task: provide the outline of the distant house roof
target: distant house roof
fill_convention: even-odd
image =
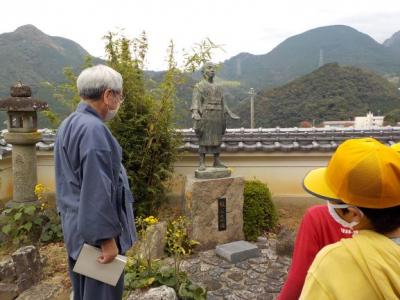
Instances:
[[[237,152],[241,151],[250,152],[288,152],[301,151],[305,152],[309,151],[328,152],[334,151],[343,141],[351,138],[372,137],[388,145],[395,143],[400,142],[400,127],[385,127],[366,130],[362,130],[351,128],[298,128],[269,128],[247,129],[242,128],[236,129],[228,129],[224,136],[221,146],[222,152]],[[183,129],[176,131],[182,135],[183,144],[179,147],[180,151],[198,152],[198,140],[193,129]],[[36,144],[37,149],[41,151],[52,151],[54,147],[55,131],[47,129],[40,130],[43,136],[42,140]],[[0,134],[0,159],[11,152],[12,146],[6,143],[3,137],[4,130]]]
[[[326,125],[343,125],[352,126],[354,125],[354,121],[348,120],[346,121],[323,121],[323,124]]]

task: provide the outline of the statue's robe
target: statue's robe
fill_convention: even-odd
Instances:
[[[226,129],[225,108],[223,97],[223,91],[221,86],[211,83],[206,80],[203,80],[195,85],[193,93],[191,111],[197,111],[201,118],[200,120],[194,121],[194,128],[199,140],[199,153],[219,153],[223,135]]]

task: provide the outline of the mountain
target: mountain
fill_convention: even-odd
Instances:
[[[287,84],[277,88],[262,91],[255,99],[255,113],[256,127],[279,127],[299,126],[299,123],[306,120],[311,122],[313,120],[318,124],[325,120],[349,120],[357,116],[365,115],[368,111],[386,113],[400,106],[400,93],[398,89],[384,78],[372,72],[349,66],[341,66],[335,63],[325,65],[318,69]],[[237,108],[242,121],[242,126],[249,127],[249,105],[248,101]]]
[[[384,41],[383,45],[395,51],[399,54],[400,54],[400,31],[399,31],[395,33],[390,37],[390,38]]]
[[[18,28],[13,32],[0,34],[0,98],[9,96],[9,87],[19,80],[28,85],[32,88],[33,96],[41,99],[47,101],[52,109],[59,113],[65,113],[68,109],[59,102],[55,100],[50,89],[42,84],[43,82],[58,83],[65,82],[65,77],[62,70],[66,67],[72,67],[77,73],[83,64],[86,57],[91,56],[87,51],[74,41],[60,37],[47,35],[32,25],[25,25]],[[48,120],[41,117],[39,126],[44,127],[51,126]],[[0,112],[0,129],[4,127],[5,114]],[[100,63],[103,61],[92,56],[93,63]]]
[[[224,62],[221,71],[220,76],[225,79],[239,81],[249,87],[260,88],[271,87],[283,84],[308,73],[327,63],[336,62],[342,65],[349,65],[372,70],[382,75],[387,74],[400,74],[400,56],[396,55],[391,49],[377,42],[369,36],[348,26],[339,25],[316,28],[288,38],[268,53],[263,55],[254,55],[247,53],[242,53]]]
[[[381,45],[367,35],[347,26],[338,25],[317,28],[289,38],[280,44],[267,54],[261,55],[255,55],[248,53],[242,53],[225,61],[217,75],[217,81],[224,86],[225,99],[232,110],[243,109],[245,100],[249,88],[264,89],[276,87],[287,83],[299,77],[315,70],[321,65],[337,62],[341,65],[349,65],[372,70],[399,84],[400,68],[400,51],[396,53],[396,48],[399,43],[398,33]],[[51,91],[41,86],[41,82],[48,81],[56,84],[66,80],[62,72],[64,67],[70,66],[78,73],[84,59],[89,53],[78,44],[71,40],[60,37],[50,36],[44,33],[32,25],[24,25],[13,32],[0,34],[0,97],[8,96],[9,92],[9,86],[19,80],[31,86],[34,96],[48,101],[52,109],[59,113],[66,114],[66,108],[59,102],[55,101]],[[199,79],[198,71],[182,86],[178,90],[178,95],[181,101],[176,103],[178,114],[178,125],[186,127],[191,125],[189,109],[194,85]],[[146,72],[147,76],[156,82],[160,82],[163,72]],[[0,128],[4,119],[5,114],[0,114]],[[51,126],[41,120],[40,127]],[[265,124],[277,124],[279,121],[270,122],[265,120]],[[101,63],[101,59],[93,58],[94,63]],[[237,121],[230,126],[239,126]]]
[[[18,28],[13,32],[0,34],[0,95],[4,96],[9,94],[9,86],[13,84],[18,80],[29,85],[34,89],[43,81],[58,82],[63,82],[65,79],[62,73],[64,67],[69,66],[77,70],[81,66],[86,56],[90,56],[88,52],[75,42],[65,38],[47,35],[32,25],[25,25]]]

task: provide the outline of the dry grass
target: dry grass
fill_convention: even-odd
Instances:
[[[162,203],[157,211],[156,215],[157,217],[160,221],[167,221],[175,219],[183,214],[180,204],[179,199],[172,199],[165,203]]]
[[[312,206],[318,205],[325,204],[325,202],[316,198],[300,198],[296,197],[294,198],[281,198],[275,202],[276,207],[278,211],[279,219],[279,226],[285,227],[287,229],[296,231],[307,209]]]
[[[57,284],[61,283],[66,289],[70,289],[71,285],[68,275],[67,254],[63,243],[53,243],[41,247],[39,251],[40,251],[41,256],[45,258],[46,260],[43,272],[45,281]]]
[[[290,209],[284,208],[280,208],[278,209],[279,221],[279,225],[283,226],[290,229],[297,230],[303,215],[304,215],[305,209],[301,208],[297,208],[295,207]]]
[[[15,251],[14,247],[4,243],[0,247],[0,261],[5,260],[9,258],[12,252],[13,253]]]

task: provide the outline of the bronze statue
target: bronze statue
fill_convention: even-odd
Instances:
[[[194,88],[191,108],[192,116],[194,123],[193,127],[199,140],[199,145],[200,165],[198,169],[200,171],[206,170],[205,159],[206,154],[214,154],[214,162],[213,166],[217,168],[226,168],[219,159],[220,147],[222,141],[222,137],[226,129],[226,114],[233,119],[240,119],[237,115],[231,112],[224,102],[223,97],[223,91],[222,87],[214,83],[215,69],[215,64],[208,62],[203,65],[201,71],[204,78],[196,84]]]

